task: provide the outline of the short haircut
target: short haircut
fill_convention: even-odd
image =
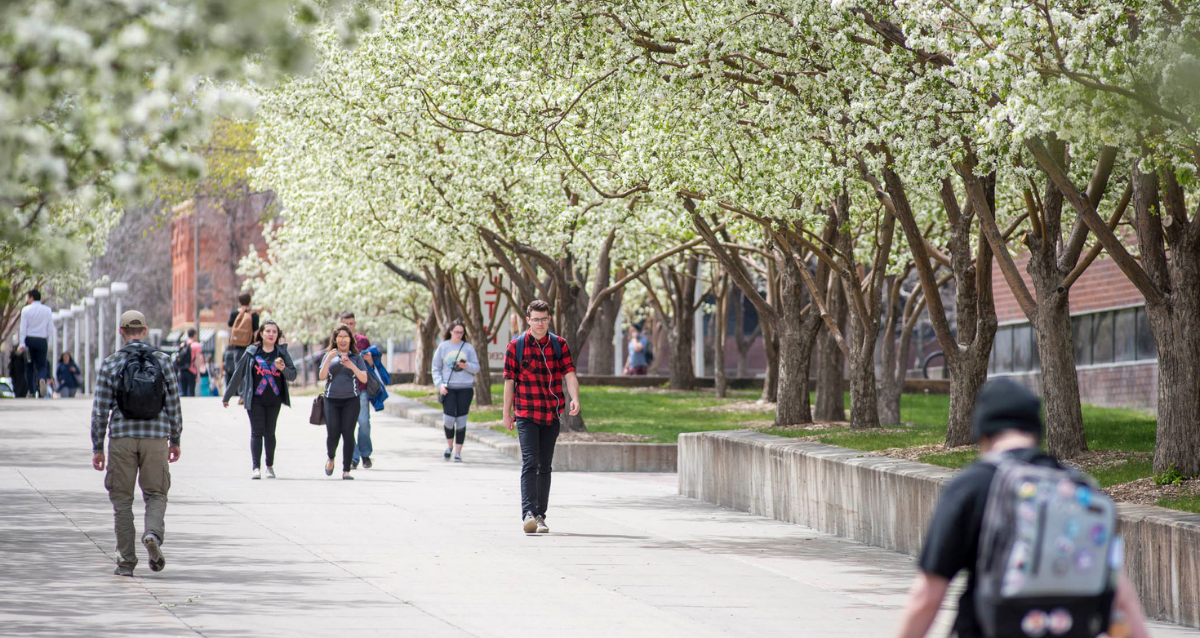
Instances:
[[[36,288],[29,290],[28,295],[30,297],[36,301],[40,301],[42,297],[40,291]]]
[[[527,306],[526,316],[532,316],[532,313],[536,311],[552,314],[550,306],[547,302],[539,299],[535,299]]]
[[[339,315],[339,319],[345,320],[346,319],[355,319],[355,314],[351,311],[345,311]]]
[[[190,327],[187,331],[187,335],[189,338],[194,337],[195,337],[197,333],[195,329]]]
[[[119,328],[120,333],[125,337],[130,339],[145,336],[149,331],[148,327],[134,328]]]
[[[247,292],[242,292],[238,297],[239,304],[243,306],[249,306],[252,301],[252,297],[251,293]]]

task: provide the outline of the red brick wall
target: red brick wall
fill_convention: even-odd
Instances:
[[[1079,278],[1070,290],[1070,305],[1072,314],[1076,314],[1141,304],[1145,301],[1139,292],[1111,259],[1101,258],[1095,261]],[[998,321],[1002,323],[1026,320],[997,264],[993,263],[992,277]],[[1022,255],[1016,259],[1018,268],[1031,294],[1035,296],[1033,285],[1026,270],[1027,255]]]

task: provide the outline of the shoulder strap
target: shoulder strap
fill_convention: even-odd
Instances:
[[[561,362],[562,358],[562,339],[553,333],[548,333],[550,338],[556,362]]]
[[[525,345],[525,339],[528,332],[524,332],[514,340],[515,360],[516,365],[519,370],[523,360]]]

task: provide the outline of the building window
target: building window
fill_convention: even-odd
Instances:
[[[1132,361],[1136,360],[1136,308],[1114,311],[1114,362]]]
[[[1144,306],[1136,309],[1136,357],[1140,360],[1148,360],[1157,358],[1156,345],[1153,334],[1149,324],[1149,319]]]
[[[1032,351],[1032,328],[1030,324],[1022,324],[1011,328],[1013,344],[1012,349],[1012,362],[1014,371],[1029,371],[1034,369]]]
[[[1003,327],[998,329],[996,335],[994,343],[995,361],[995,371],[999,373],[1009,372],[1013,372],[1013,331],[1011,327]]]
[[[1108,312],[1094,314],[1092,337],[1092,364],[1098,364],[1113,363],[1113,313]]]
[[[1090,365],[1092,362],[1092,315],[1072,316],[1072,334],[1076,365]]]

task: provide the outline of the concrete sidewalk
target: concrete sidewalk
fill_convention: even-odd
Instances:
[[[373,414],[374,469],[356,471],[354,482],[324,476],[324,429],[307,425],[309,398],[299,398],[279,419],[278,480],[249,480],[249,425],[244,410],[202,398],[184,399],[183,459],[173,466],[165,545],[167,569],[151,573],[143,556],[135,579],[114,578],[112,516],[100,473],[91,469],[87,400],[0,400],[0,635],[9,636],[624,636],[890,636],[913,571],[912,559],[785,524],[679,498],[674,475],[556,473],[547,536],[529,537],[520,532],[517,466],[492,449],[467,444],[464,464],[445,463],[440,432],[380,413]],[[1158,625],[1155,636],[1200,636],[1200,632]]]

